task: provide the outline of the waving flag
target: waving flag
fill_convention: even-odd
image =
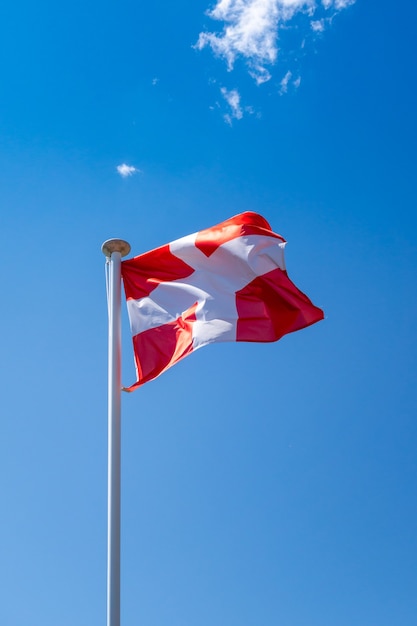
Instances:
[[[122,273],[132,334],[138,381],[126,390],[131,392],[140,385],[155,378],[181,359],[198,348],[213,342],[224,341],[245,341],[268,342],[276,341],[286,334],[303,328],[323,319],[323,311],[315,306],[289,279],[285,267],[284,255],[285,239],[271,231],[270,225],[261,215],[247,211],[213,227],[182,238],[122,263]]]

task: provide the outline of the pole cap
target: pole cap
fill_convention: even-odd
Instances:
[[[107,240],[103,243],[101,248],[103,253],[106,257],[111,257],[112,252],[120,252],[121,257],[128,255],[131,249],[130,244],[124,240],[115,238]]]

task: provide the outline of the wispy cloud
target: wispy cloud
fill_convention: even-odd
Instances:
[[[322,32],[325,30],[326,22],[326,21],[324,18],[317,20],[312,20],[310,24],[312,30],[316,32]]]
[[[241,100],[241,95],[237,89],[228,89],[222,86],[220,89],[221,94],[228,105],[228,111],[223,116],[225,122],[231,126],[233,121],[242,119],[244,115],[251,115],[255,114],[254,108],[250,106],[243,106]],[[217,103],[217,107],[221,108],[219,103]]]
[[[133,166],[132,166],[125,163],[118,165],[116,168],[118,173],[124,178],[131,176],[136,173],[140,173],[141,170]]]
[[[239,92],[236,89],[228,90],[224,87],[221,88],[221,93],[224,98],[229,106],[230,112],[225,115],[224,118],[227,123],[231,124],[232,119],[241,119],[243,116],[243,112],[241,107],[240,96]]]
[[[293,73],[288,70],[280,82],[279,94],[282,95],[287,93],[290,85],[291,85],[293,89],[298,89],[301,83],[301,76],[294,78]]]
[[[223,23],[223,27],[217,32],[201,32],[195,47],[199,49],[209,46],[215,55],[225,60],[228,70],[232,70],[237,59],[241,57],[246,63],[250,74],[259,85],[271,79],[271,67],[276,63],[280,51],[279,42],[280,31],[288,26],[290,21],[298,14],[303,15],[308,21],[312,30],[318,32],[323,31],[335,14],[350,5],[354,4],[355,0],[217,0],[217,4],[207,13],[212,19]]]
[[[287,93],[288,89],[288,83],[289,83],[292,76],[292,72],[291,71],[287,71],[287,72],[283,78],[280,83],[280,93],[282,94]]]

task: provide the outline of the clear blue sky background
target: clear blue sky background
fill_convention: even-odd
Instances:
[[[325,321],[273,344],[224,344],[203,349],[133,394],[123,396],[122,626],[415,626],[417,611],[416,481],[417,477],[416,294],[416,3],[362,0],[340,11],[322,32],[313,32],[301,13],[280,34],[278,59],[267,82],[258,86],[248,72],[248,59],[237,58],[232,72],[209,48],[194,49],[200,32],[220,32],[223,25],[207,16],[208,2],[53,2],[23,2],[3,5],[0,22],[0,165],[2,354],[0,444],[0,623],[5,626],[101,626],[106,620],[107,383],[107,319],[102,242],[111,237],[128,238],[135,255],[249,209],[259,211],[288,242],[286,257],[290,278],[326,312]],[[133,383],[134,372],[127,317],[123,312],[123,383]],[[220,89],[240,94],[240,112],[229,107]],[[115,168],[124,163],[141,170],[122,178]],[[293,76],[285,94],[282,81],[289,70]]]

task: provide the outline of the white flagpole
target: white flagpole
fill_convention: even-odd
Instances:
[[[125,241],[118,239],[112,239],[103,243],[102,250],[107,258],[108,268],[108,304],[109,322],[108,345],[108,527],[107,560],[107,626],[120,626],[120,502],[121,466],[121,258],[127,255],[130,251],[130,245]]]

